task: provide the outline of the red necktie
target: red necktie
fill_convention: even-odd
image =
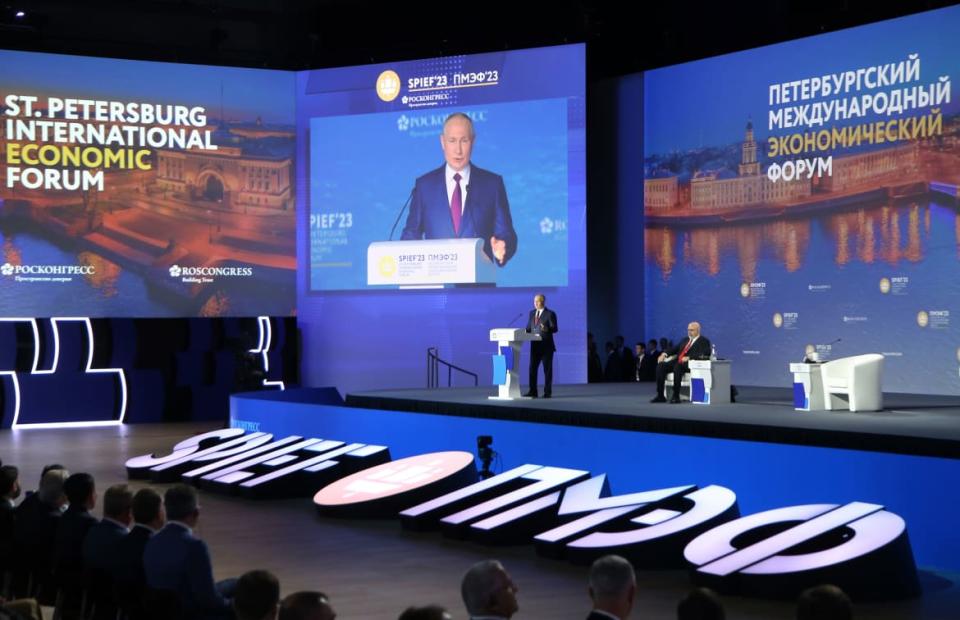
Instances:
[[[679,355],[677,359],[678,363],[679,363],[683,356],[687,353],[691,346],[693,341],[692,340],[688,340],[688,342],[683,349]]]
[[[462,193],[460,184],[461,176],[458,172],[453,177],[456,183],[452,196],[451,204],[450,206],[455,234],[459,235],[461,223],[462,211]]]

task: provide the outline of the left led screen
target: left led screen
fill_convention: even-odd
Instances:
[[[288,72],[170,64],[0,51],[0,231],[0,316],[47,316],[58,315],[151,317],[289,315],[295,310],[295,74]]]

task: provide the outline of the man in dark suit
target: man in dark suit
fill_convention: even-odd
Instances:
[[[112,577],[117,573],[117,567],[119,544],[128,536],[128,529],[132,519],[132,509],[133,493],[127,485],[119,484],[108,487],[103,498],[103,519],[90,528],[83,542],[82,549],[83,564],[85,569],[99,571]]]
[[[161,497],[156,491],[150,488],[140,489],[133,497],[132,504],[132,513],[134,520],[134,524],[130,531],[118,544],[115,579],[119,582],[124,582],[137,586],[141,586],[145,584],[143,561],[144,550],[151,536],[164,526],[166,520]]]
[[[558,330],[557,318],[556,313],[545,306],[545,295],[537,293],[534,299],[534,308],[530,312],[526,329],[528,333],[539,334],[542,338],[538,341],[531,341],[528,391],[524,396],[538,398],[537,376],[538,368],[542,362],[544,374],[544,398],[552,398],[552,367],[553,357],[556,350],[553,336]]]
[[[629,561],[618,555],[608,555],[598,559],[592,564],[589,574],[589,594],[593,602],[593,608],[587,618],[589,620],[624,620],[629,616],[633,606],[636,592],[636,582],[633,568]]]
[[[61,519],[57,528],[54,556],[54,574],[65,577],[79,574],[83,567],[82,548],[84,540],[88,532],[98,521],[90,512],[96,506],[97,495],[93,476],[87,473],[74,473],[64,483],[64,488],[69,504]]]
[[[604,382],[617,382],[621,380],[622,374],[622,357],[617,351],[612,341],[606,341],[605,348],[606,360],[604,370]]]
[[[0,571],[12,568],[15,522],[15,501],[20,495],[21,491],[18,468],[7,465],[0,467]]]
[[[279,608],[280,594],[280,586],[277,577],[268,571],[264,570],[253,570],[244,574],[238,579],[233,604],[236,620],[276,620]]]
[[[167,524],[148,541],[144,551],[143,562],[147,585],[155,589],[172,591],[178,595],[185,617],[200,619],[220,619],[233,617],[229,596],[236,582],[218,584],[214,582],[211,558],[206,543],[195,537],[193,531],[199,519],[200,509],[196,490],[188,485],[178,484],[167,490],[164,497],[164,504],[168,520]]]
[[[470,619],[498,619],[509,620],[519,609],[516,595],[519,590],[501,563],[495,560],[486,560],[474,564],[465,574],[461,583],[461,595]]]
[[[471,156],[475,135],[472,120],[464,113],[454,113],[447,117],[440,139],[446,162],[443,166],[420,177],[416,181],[408,216],[401,238],[405,240],[457,238],[481,238],[484,242],[484,252],[496,264],[502,266],[515,254],[517,239],[502,177],[471,164]]]
[[[15,554],[18,564],[15,586],[16,592],[27,593],[27,573],[33,576],[34,591],[40,591],[39,599],[45,604],[52,604],[54,595],[52,576],[53,558],[58,525],[62,516],[62,508],[66,506],[67,500],[63,486],[70,473],[61,467],[45,468],[38,490],[23,500],[16,510],[15,539]]]
[[[316,591],[300,591],[287,595],[281,602],[279,614],[279,620],[334,620],[336,614],[326,594]]]
[[[688,325],[687,336],[671,349],[660,354],[656,371],[657,393],[651,402],[656,403],[666,402],[665,393],[666,376],[673,373],[673,389],[670,403],[680,403],[680,389],[682,378],[689,368],[689,359],[702,360],[709,359],[711,348],[710,341],[702,335],[699,322],[692,322]]]
[[[657,364],[656,358],[652,353],[647,351],[644,342],[637,342],[635,345],[636,358],[635,367],[635,381],[642,382],[655,381],[656,364]]]

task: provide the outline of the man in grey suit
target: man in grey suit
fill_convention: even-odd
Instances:
[[[229,580],[218,584],[214,582],[211,558],[206,543],[192,534],[199,520],[200,509],[196,490],[188,485],[178,484],[167,490],[164,497],[164,504],[168,520],[166,525],[147,542],[144,552],[143,563],[147,585],[154,589],[171,591],[177,594],[185,617],[200,619],[221,619],[233,617],[230,597],[237,580]]]

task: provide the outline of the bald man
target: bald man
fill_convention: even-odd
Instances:
[[[665,395],[665,386],[667,375],[673,374],[673,389],[670,403],[680,403],[680,388],[683,375],[689,370],[689,363],[690,359],[701,360],[709,359],[711,351],[711,343],[707,338],[701,335],[701,328],[699,322],[690,322],[687,329],[687,336],[676,345],[668,351],[664,351],[659,357],[656,372],[657,395],[650,402],[659,403],[667,402]]]

